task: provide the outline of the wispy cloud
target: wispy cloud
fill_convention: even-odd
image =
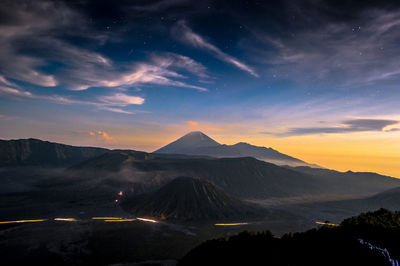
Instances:
[[[121,74],[117,73],[114,73],[114,77],[110,77],[107,79],[101,79],[99,76],[99,80],[93,82],[90,86],[116,87],[132,85],[149,84],[154,84],[166,86],[180,87],[189,88],[201,91],[207,91],[208,89],[204,87],[190,84],[179,80],[185,77],[185,76],[173,70],[174,67],[183,68],[187,65],[187,70],[199,75],[204,76],[204,71],[199,72],[201,65],[192,60],[191,62],[187,57],[172,56],[170,55],[166,57],[158,56],[153,58],[153,61],[146,63],[138,63],[133,66],[131,70]]]
[[[179,69],[187,71],[198,77],[203,78],[210,78],[207,72],[207,68],[205,66],[189,57],[173,53],[165,53],[163,54],[153,54],[151,57],[152,60],[157,66],[166,68],[170,67]]]
[[[75,22],[79,23],[80,19],[70,9],[65,7],[60,1],[56,3],[48,1],[33,1],[22,4],[17,1],[3,1],[0,10],[1,14],[8,14],[7,23],[0,23],[0,70],[5,76],[31,83],[39,86],[50,87],[56,86],[58,82],[54,76],[39,70],[39,68],[46,65],[46,61],[40,58],[21,52],[24,43],[30,43],[30,40],[40,39],[43,33],[48,32],[56,28],[63,29]]]
[[[219,59],[236,67],[252,75],[252,76],[259,77],[259,76],[253,68],[242,62],[238,59],[224,52],[214,45],[206,40],[201,36],[193,31],[187,26],[185,21],[179,21],[174,29],[176,37],[184,42],[192,46],[206,51],[212,54]]]
[[[101,53],[87,49],[61,38],[59,32],[68,35],[85,39],[91,42],[97,42],[102,45],[109,38],[97,30],[89,27],[88,21],[84,15],[73,9],[64,2],[43,0],[39,1],[32,1],[23,5],[6,0],[0,7],[0,13],[8,16],[7,23],[0,23],[0,75],[5,78],[17,80],[44,87],[60,86],[72,90],[85,90],[92,87],[115,87],[148,84],[189,88],[205,92],[207,88],[181,80],[187,76],[179,72],[188,72],[202,79],[207,78],[206,67],[188,57],[171,53],[152,55],[148,61],[116,63],[111,59]],[[54,68],[49,68],[54,64],[58,66]]]
[[[392,131],[390,130],[385,130],[386,127],[393,125],[398,124],[400,121],[395,120],[381,119],[354,119],[350,120],[347,120],[338,125],[327,127],[314,127],[294,128],[290,128],[284,133],[277,134],[277,136],[297,136],[301,135],[324,134],[339,134],[343,133],[364,132],[373,132]]]
[[[72,98],[65,97],[57,95],[42,95],[33,93],[23,89],[4,78],[0,77],[0,95],[12,97],[17,98],[23,98],[39,100],[57,103],[60,104],[75,104],[91,106],[97,107],[99,109],[119,113],[129,114],[133,114],[134,112],[127,111],[120,108],[121,107],[126,107],[132,105],[140,105],[144,104],[145,100],[143,97],[135,96],[128,95],[123,93],[117,93],[109,95],[105,95],[97,97],[94,101],[84,100],[80,100]],[[5,84],[11,85],[15,87],[5,86]]]
[[[135,114],[135,112],[127,111],[120,108],[106,107],[101,107],[100,109],[112,112],[124,114]]]
[[[256,52],[252,55],[258,58],[266,64],[268,73],[278,77],[291,79],[297,82],[303,82],[309,85],[314,85],[318,82],[330,82],[336,87],[362,87],[379,84],[380,88],[388,86],[397,86],[393,81],[400,81],[400,55],[398,51],[398,40],[400,36],[400,10],[364,10],[358,17],[350,21],[331,21],[313,16],[313,21],[321,21],[320,26],[316,27],[304,27],[294,31],[292,35],[284,34],[269,34],[260,30],[253,33],[264,46],[258,47],[253,47]],[[300,11],[295,15],[298,21],[309,21],[310,18],[304,18],[309,13]]]
[[[136,105],[140,105],[144,103],[145,99],[141,97],[135,96],[130,96],[122,93],[118,93],[110,96],[103,96],[99,97],[100,101],[105,103],[109,105],[121,106],[132,105],[132,104]]]

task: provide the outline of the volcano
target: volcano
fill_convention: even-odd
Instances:
[[[162,217],[168,219],[191,220],[206,220],[230,218],[243,218],[260,216],[265,212],[263,208],[253,204],[247,203],[229,195],[217,187],[211,182],[205,179],[200,179],[188,177],[178,177],[155,192],[129,198],[121,206],[127,211],[133,214],[155,217]]]

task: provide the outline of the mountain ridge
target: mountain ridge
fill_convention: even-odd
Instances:
[[[154,153],[176,154],[197,155],[209,156],[218,158],[229,157],[253,157],[257,159],[279,165],[302,166],[316,167],[317,166],[305,162],[301,160],[282,153],[270,147],[256,146],[242,141],[232,145],[221,144],[199,131],[194,131],[187,134],[153,152]],[[203,146],[203,142],[198,139],[206,137],[207,141]]]
[[[228,158],[215,158],[179,157],[175,155],[161,154],[149,154],[131,151],[112,151],[101,156],[85,161],[71,169],[94,175],[98,175],[105,171],[110,171],[116,174],[123,169],[133,169],[148,177],[161,175],[159,184],[178,176],[188,176],[207,179],[231,195],[244,199],[262,199],[273,198],[339,195],[349,195],[368,196],[400,185],[400,180],[378,175],[362,175],[354,174],[351,179],[344,175],[334,178],[325,177],[318,173],[310,174],[258,160],[252,157]]]
[[[77,163],[100,155],[110,151],[110,150],[104,148],[88,147],[81,147],[63,144],[32,138],[26,139],[0,140],[0,166],[53,166],[55,167],[72,165]]]

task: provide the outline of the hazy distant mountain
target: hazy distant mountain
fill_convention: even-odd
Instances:
[[[383,208],[388,209],[395,211],[400,210],[400,187],[396,187],[398,188],[391,189],[366,198],[360,199],[348,200],[329,203],[331,204],[327,206],[334,206],[334,208],[347,209],[352,210],[354,213],[361,212]]]
[[[388,176],[384,176],[376,173],[366,172],[355,172],[349,171],[345,172],[341,172],[333,170],[307,167],[289,167],[289,169],[292,169],[302,173],[318,177],[324,182],[333,190],[340,189],[343,185],[341,184],[347,184],[347,190],[354,194],[359,194],[359,191],[362,191],[370,193],[376,193],[379,191],[384,191],[396,187],[400,186],[400,179],[395,178]]]
[[[283,154],[271,148],[261,147],[242,142],[232,145],[220,144],[201,132],[191,132],[173,142],[155,151],[154,153],[177,154],[200,155],[215,157],[219,158],[228,157],[252,157],[279,165],[302,166],[314,166],[296,158]]]
[[[90,159],[71,168],[78,171],[82,171],[86,174],[104,175],[103,171],[110,171],[116,174],[123,169],[126,175],[128,169],[135,169],[130,175],[134,178],[140,174],[143,180],[152,180],[157,179],[158,184],[166,183],[172,178],[178,176],[188,176],[207,179],[231,195],[243,198],[272,198],[335,195],[349,195],[366,196],[381,192],[388,189],[400,186],[400,180],[375,174],[373,178],[368,175],[354,175],[358,178],[328,178],[323,170],[318,174],[311,174],[295,170],[298,168],[290,169],[255,159],[251,157],[229,158],[199,158],[188,156],[180,156],[164,154],[150,154],[132,151],[112,151],[98,157]]]
[[[249,157],[235,158],[223,158],[219,159],[211,158],[179,157],[162,154],[148,154],[146,156],[134,151],[112,151],[96,158],[91,159],[81,163],[70,169],[98,175],[105,171],[110,171],[117,172],[129,168],[141,173],[142,176],[154,176],[154,173],[160,173],[168,182],[171,176],[188,176],[207,179],[211,181],[222,189],[230,194],[241,197],[250,198],[287,197],[295,195],[315,194],[322,190],[317,178],[305,174],[281,167]]]
[[[97,171],[107,171],[116,172],[120,170],[123,166],[128,165],[133,162],[139,162],[156,158],[153,155],[145,152],[130,150],[113,150],[96,157],[87,160],[72,166],[68,170],[88,170],[96,172]]]
[[[34,139],[20,139],[18,140],[0,140],[0,166],[31,166],[35,165],[42,166],[68,166],[105,153],[110,150],[101,148],[83,147],[78,147]]]
[[[336,200],[292,204],[282,205],[276,207],[278,210],[290,212],[296,215],[311,217],[313,220],[320,221],[328,220],[335,223],[340,221],[345,218],[351,216],[364,212],[376,210],[382,208],[388,209],[394,211],[400,210],[400,187],[396,187],[376,194],[371,196],[356,198],[358,199]]]
[[[203,179],[198,179],[187,177],[178,177],[155,192],[133,197],[126,200],[122,205],[125,210],[133,214],[156,217],[162,217],[168,219],[194,220],[205,219],[242,218],[247,218],[251,216],[259,216],[265,214],[265,210],[258,206],[243,202],[229,195],[215,186],[210,181]]]

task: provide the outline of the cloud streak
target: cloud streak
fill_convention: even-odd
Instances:
[[[340,125],[328,127],[317,127],[291,128],[283,133],[277,134],[277,136],[298,136],[302,135],[325,134],[338,134],[360,132],[382,132],[387,127],[393,125],[398,124],[400,121],[395,120],[379,119],[355,119],[342,122]],[[386,131],[392,131],[390,129]]]
[[[346,21],[329,20],[314,14],[312,18],[308,17],[310,14],[297,6],[296,20],[300,24],[305,21],[320,21],[319,27],[304,27],[293,30],[293,34],[273,34],[265,32],[261,29],[254,31],[255,38],[264,45],[255,47],[250,45],[255,52],[253,56],[261,60],[267,67],[267,72],[271,75],[294,80],[298,83],[304,83],[308,85],[314,85],[319,82],[332,83],[334,87],[345,88],[361,88],[378,84],[380,88],[393,87],[393,81],[400,81],[400,55],[398,51],[398,41],[400,37],[400,19],[400,10],[391,10],[367,9],[361,12],[354,20]]]
[[[42,0],[43,1],[34,1],[21,5],[12,1],[6,1],[4,5],[0,6],[0,14],[7,14],[7,23],[0,22],[0,75],[9,79],[13,79],[44,87],[52,87],[59,86],[71,90],[85,90],[92,87],[116,87],[146,84],[187,88],[204,91],[208,88],[182,81],[186,76],[179,72],[186,72],[201,79],[208,78],[207,71],[204,66],[188,57],[171,53],[152,55],[149,61],[116,63],[106,56],[100,53],[69,42],[64,38],[60,38],[60,32],[71,37],[77,37],[103,45],[110,37],[90,27],[88,22],[84,15],[73,9],[62,1],[58,2]],[[58,67],[52,69],[54,64]]]
[[[122,93],[118,93],[111,96],[103,96],[99,97],[100,101],[101,101],[109,105],[119,106],[136,105],[140,105],[144,103],[145,99],[141,97],[135,96],[130,96]]]
[[[114,77],[104,78],[93,82],[89,86],[115,87],[145,84],[154,84],[158,85],[188,88],[194,89],[200,91],[207,91],[208,89],[204,87],[190,84],[179,80],[186,77],[172,69],[177,68],[186,68],[186,71],[189,71],[198,76],[203,77],[205,76],[202,65],[187,57],[169,54],[167,57],[159,56],[155,57],[148,63],[143,63],[145,62],[135,64],[130,71],[127,71],[121,74],[117,73],[114,73]]]
[[[67,31],[67,26],[71,27],[73,23],[78,23],[82,21],[75,14],[61,2],[37,1],[27,2],[23,4],[17,1],[3,1],[0,10],[1,15],[7,14],[7,23],[0,23],[0,70],[5,76],[33,84],[45,87],[53,87],[59,85],[55,76],[44,72],[38,69],[47,64],[46,60],[21,52],[28,42],[30,45],[32,40],[36,40],[47,34],[50,35],[51,31],[57,28]]]
[[[242,62],[236,58],[224,52],[214,45],[207,41],[201,36],[193,31],[186,25],[185,21],[179,21],[175,27],[174,31],[176,36],[181,40],[186,43],[196,48],[204,50],[212,54],[217,58],[238,68],[250,74],[255,77],[260,77],[257,73],[253,68]]]
[[[41,95],[33,93],[23,89],[4,78],[0,76],[0,95],[17,98],[39,100],[51,102],[61,104],[75,104],[98,107],[98,109],[105,110],[112,112],[127,114],[133,114],[134,112],[127,111],[120,108],[121,107],[126,107],[132,105],[140,105],[144,104],[145,100],[143,97],[135,96],[128,95],[123,93],[118,93],[107,95],[97,97],[94,101],[84,100],[79,100],[71,98],[61,96],[57,95]]]

